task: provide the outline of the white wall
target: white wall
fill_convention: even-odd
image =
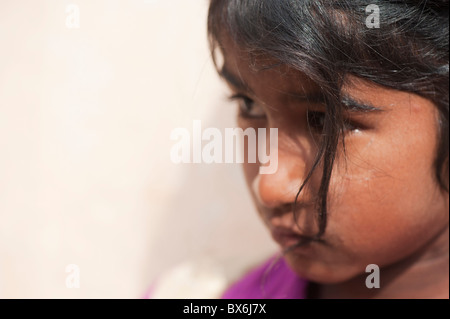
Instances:
[[[249,200],[239,165],[175,165],[170,160],[170,132],[177,127],[191,128],[193,119],[201,119],[204,126],[223,128],[233,126],[235,109],[225,101],[226,90],[213,69],[207,46],[205,25],[208,0],[1,0],[0,8],[0,298],[139,298],[155,280],[180,263],[202,261],[206,257],[214,263],[214,271],[222,269],[228,282],[232,280],[249,266],[271,254],[274,247]],[[80,268],[80,289],[66,288],[66,267],[74,263]],[[67,5],[74,3],[80,8],[80,28],[71,29],[66,26]],[[176,286],[170,286],[165,295],[183,296]]]

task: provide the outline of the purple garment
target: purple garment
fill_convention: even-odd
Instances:
[[[273,263],[277,258],[273,257],[260,266],[252,270],[226,290],[222,297],[224,299],[306,299],[308,282],[298,277],[288,266],[283,258],[279,258],[274,265]]]

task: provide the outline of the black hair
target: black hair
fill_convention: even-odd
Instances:
[[[341,90],[347,75],[352,75],[392,89],[414,93],[432,101],[439,111],[438,137],[439,143],[435,160],[435,177],[442,189],[448,193],[449,155],[449,55],[449,21],[448,0],[392,0],[224,0],[211,0],[208,19],[208,31],[213,58],[217,48],[221,47],[222,36],[225,31],[241,48],[254,55],[262,54],[270,56],[281,63],[306,74],[322,88],[327,106],[321,143],[313,166],[299,190],[293,207],[294,215],[298,196],[310,179],[315,169],[324,167],[317,198],[319,231],[311,240],[319,239],[325,231],[327,223],[327,197],[332,170],[340,138],[343,144],[345,153],[343,107]],[[379,27],[369,28],[366,24],[367,16],[366,7],[371,4],[377,5],[380,11]]]

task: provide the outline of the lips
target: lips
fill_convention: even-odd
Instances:
[[[271,230],[271,233],[274,240],[280,244],[283,248],[287,248],[294,245],[298,244],[301,241],[305,239],[305,237],[289,229],[285,228],[276,228]]]

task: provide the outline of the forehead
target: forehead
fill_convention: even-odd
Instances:
[[[262,52],[258,52],[243,48],[231,39],[227,34],[223,33],[221,37],[220,48],[223,60],[222,65],[217,65],[225,79],[233,86],[241,90],[244,85],[247,89],[251,88],[264,87],[265,90],[274,91],[287,94],[316,91],[320,88],[313,80],[304,73],[285,64],[267,54]]]

